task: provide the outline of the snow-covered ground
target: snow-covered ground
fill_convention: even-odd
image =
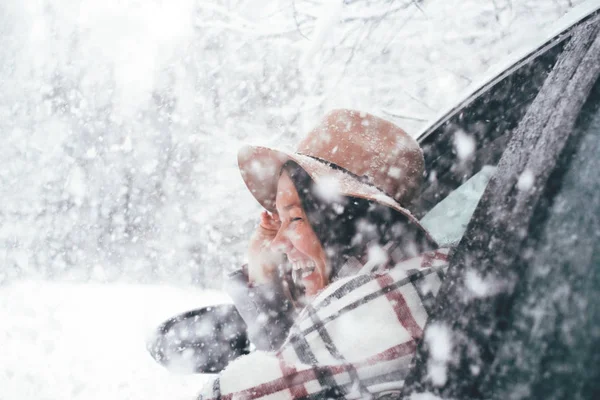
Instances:
[[[204,382],[202,375],[175,375],[153,361],[145,349],[146,338],[159,323],[177,313],[205,305],[228,302],[228,298],[220,292],[177,288],[166,286],[149,286],[126,284],[77,284],[28,281],[0,287],[0,400],[131,399],[192,399]]]

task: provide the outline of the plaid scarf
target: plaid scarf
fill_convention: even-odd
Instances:
[[[282,347],[276,352],[257,351],[234,361],[208,385],[203,388],[198,400],[219,399],[300,399],[343,398],[352,399],[367,398],[401,388],[426,322],[429,308],[433,302],[443,279],[449,248],[427,252],[390,267],[386,265],[374,266],[364,265],[358,274],[339,279],[326,288],[307,306],[301,311]]]

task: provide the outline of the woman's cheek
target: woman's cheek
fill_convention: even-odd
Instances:
[[[308,230],[307,230],[305,225],[300,222],[301,223],[296,224],[295,230],[294,231],[297,236],[297,238],[301,241],[305,242],[308,237]]]

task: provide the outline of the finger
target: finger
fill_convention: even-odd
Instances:
[[[261,224],[267,224],[270,219],[270,217],[267,211],[265,210],[263,210],[260,215],[260,220]]]
[[[276,231],[279,229],[280,225],[279,223],[273,221],[269,221],[267,224],[263,225],[264,228],[269,230]]]
[[[281,223],[272,219],[271,218],[264,226],[264,228],[273,231],[278,231],[281,225]]]
[[[278,212],[263,211],[263,214],[265,218],[269,221],[273,221],[280,222],[279,215],[276,213]]]
[[[277,230],[279,226],[279,222],[275,222],[271,216],[272,215],[268,214],[265,210],[265,212],[261,213],[261,217],[260,226],[265,229],[270,230]]]

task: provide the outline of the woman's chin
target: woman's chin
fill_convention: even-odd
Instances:
[[[315,271],[301,280],[303,284],[305,289],[305,296],[312,298],[324,287],[323,280],[317,271]]]

